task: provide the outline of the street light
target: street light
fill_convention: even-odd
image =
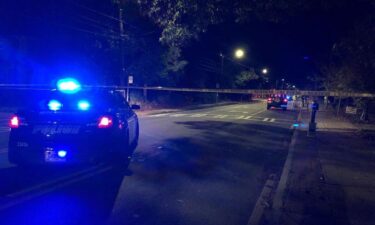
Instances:
[[[262,71],[263,74],[267,74],[268,73],[268,69],[267,68],[263,68]]]
[[[245,53],[243,49],[236,49],[235,52],[235,57],[239,59],[242,59],[245,55]]]

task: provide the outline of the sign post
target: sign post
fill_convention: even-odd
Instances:
[[[133,76],[129,75],[128,78],[128,83],[126,93],[126,99],[128,103],[130,100],[130,89],[129,87],[132,83],[133,85]]]
[[[316,113],[319,109],[319,104],[315,101],[314,101],[311,106],[312,110],[311,115],[311,119],[309,125],[309,131],[308,135],[311,136],[313,136],[315,134],[317,122],[316,124]]]

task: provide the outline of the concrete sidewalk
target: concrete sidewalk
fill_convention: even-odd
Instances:
[[[317,117],[318,128],[315,137],[307,137],[307,129],[310,116],[308,112],[303,111],[301,124],[296,132],[296,140],[291,169],[288,176],[287,187],[283,195],[283,202],[280,216],[277,224],[302,224],[306,225],[339,224],[349,224],[358,225],[375,224],[375,140],[367,138],[358,131],[358,127],[343,119],[336,119],[332,112],[318,112]],[[263,224],[271,224],[270,220],[266,216]]]

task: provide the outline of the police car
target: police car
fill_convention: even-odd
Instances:
[[[76,79],[67,78],[57,81],[57,89],[49,91],[40,92],[32,96],[24,108],[20,110],[10,118],[9,125],[11,129],[9,141],[8,158],[11,163],[20,165],[29,164],[61,164],[97,162],[106,159],[117,159],[111,162],[122,162],[130,157],[137,146],[139,134],[139,125],[137,116],[132,110],[140,107],[136,105],[130,106],[119,92],[100,89],[83,89],[81,85]]]
[[[285,111],[286,109],[287,111],[288,97],[288,96],[281,94],[277,94],[275,95],[271,95],[267,100],[267,110],[268,110],[272,108],[280,108]]]

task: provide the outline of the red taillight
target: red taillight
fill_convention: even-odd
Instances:
[[[288,100],[286,99],[284,99],[284,102],[288,102]]]
[[[18,128],[20,124],[20,120],[18,116],[12,116],[9,122],[9,127],[12,128]]]
[[[267,101],[270,102],[273,100],[270,98],[269,97]]]
[[[112,118],[108,116],[102,116],[104,117],[100,117],[99,120],[98,124],[98,128],[108,128],[112,126],[113,124]]]

